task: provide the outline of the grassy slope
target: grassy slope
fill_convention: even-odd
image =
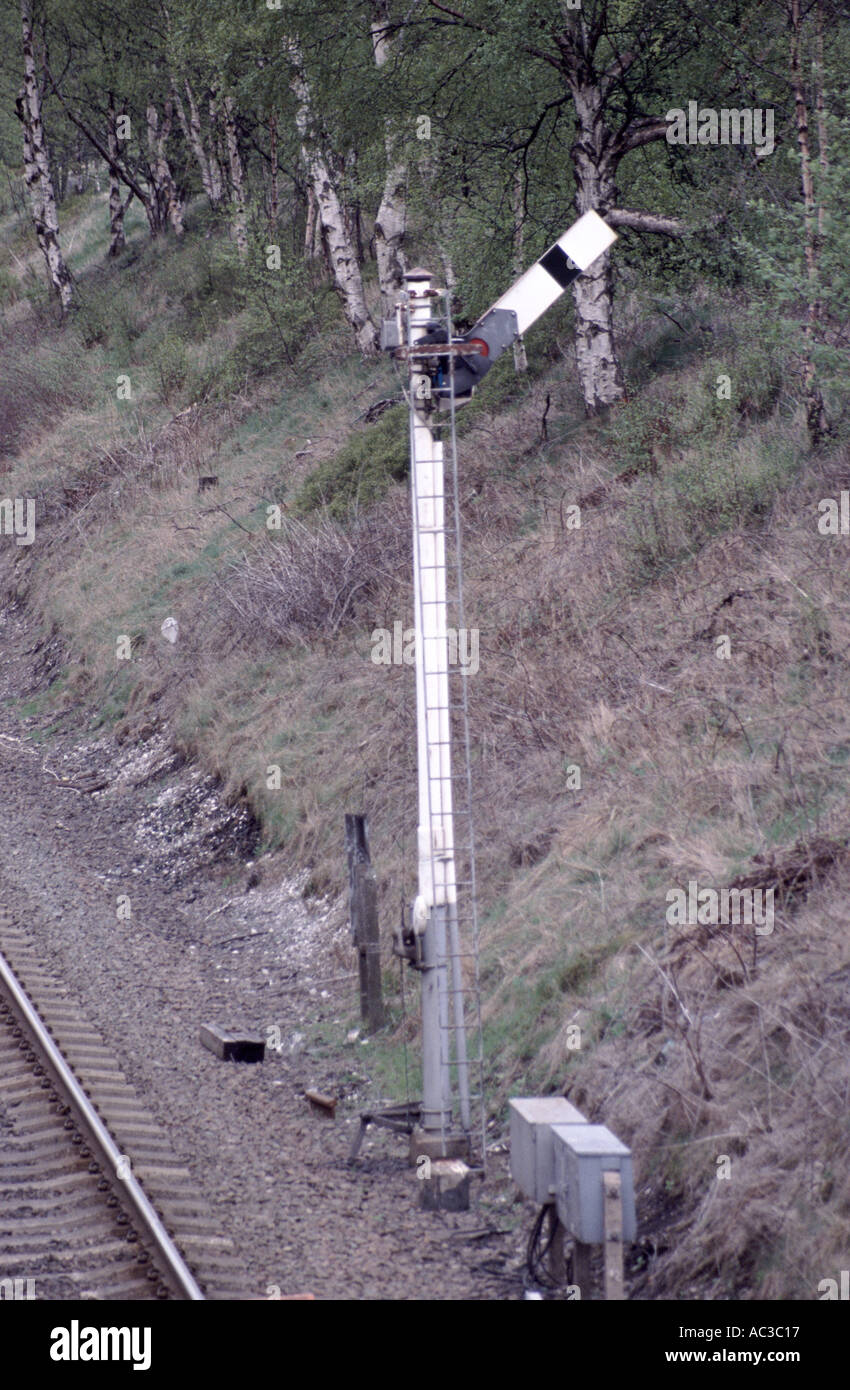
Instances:
[[[641,1225],[654,1241],[639,1291],[670,1296],[816,1296],[817,1283],[848,1264],[847,980],[850,975],[844,857],[829,845],[808,879],[812,840],[843,842],[847,834],[847,540],[817,534],[817,500],[850,486],[845,452],[812,461],[781,362],[749,330],[729,328],[745,306],[692,305],[681,330],[635,302],[624,341],[634,386],[630,402],[604,423],[585,424],[561,352],[569,337],[566,310],[537,334],[533,378],[517,385],[505,370],[462,422],[468,621],[480,629],[481,669],[470,684],[483,934],[484,1018],[491,1104],[498,1113],[507,1095],[559,1088],[634,1145],[641,1182]],[[83,310],[63,334],[19,301],[5,310],[13,343],[0,383],[6,437],[18,441],[4,485],[6,495],[38,495],[45,519],[42,543],[5,559],[13,587],[65,638],[69,657],[44,701],[47,712],[82,704],[131,740],[157,720],[261,816],[266,844],[323,890],[341,885],[340,816],[357,805],[368,812],[387,925],[413,887],[413,695],[410,671],[370,663],[371,629],[412,620],[400,484],[364,516],[354,558],[369,556],[368,580],[335,632],[324,619],[340,555],[330,530],[316,542],[265,530],[267,503],[296,507],[303,483],[374,464],[376,437],[352,422],[370,401],[396,390],[389,366],[338,356],[338,327],[324,309],[302,360],[270,371],[248,351],[256,325],[233,290],[223,248],[200,230],[179,250],[146,247],[139,227],[120,267],[103,271],[103,202],[82,202],[69,226]],[[676,932],[665,923],[666,893],[691,879],[716,886],[771,859],[803,867],[769,938]],[[289,572],[309,572],[307,617],[281,635],[280,605],[256,596],[270,545],[289,547]],[[398,1030],[378,1056],[386,1089],[397,1083]],[[182,626],[177,649],[165,648],[158,627],[171,614]],[[1,233],[20,261],[26,243],[10,224]],[[119,636],[133,639],[133,662],[115,661]],[[218,489],[198,496],[197,474],[218,474]],[[116,376],[131,376],[133,400],[116,399]],[[731,375],[732,400],[717,400],[719,373]],[[570,529],[568,504],[582,502],[582,528]],[[281,767],[281,790],[267,787],[267,767]],[[731,1158],[731,1178],[717,1181],[719,1156]],[[392,473],[392,423],[381,445]],[[397,977],[386,975],[397,1012]]]

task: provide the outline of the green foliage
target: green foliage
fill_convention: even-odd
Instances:
[[[622,353],[625,379],[629,396],[635,395],[660,373],[678,369],[704,356],[708,334],[712,332],[710,303],[681,304],[678,294],[668,293],[662,296],[652,294],[652,313],[641,319],[637,339]]]
[[[777,343],[761,340],[754,336],[746,338],[733,358],[732,379],[732,402],[739,414],[748,419],[764,419],[772,412],[779,402],[788,379],[787,364],[787,352],[782,352]]]
[[[632,489],[627,504],[627,536],[635,561],[636,578],[647,581],[699,549],[711,536],[738,526],[766,519],[777,492],[791,481],[802,459],[794,440],[769,432],[749,435],[744,441],[705,440],[689,452],[686,462],[677,463],[662,479],[647,480],[643,487]]]
[[[687,468],[673,475],[674,495],[696,515],[703,535],[763,518],[779,489],[790,481],[799,462],[793,441],[761,437],[740,447],[730,449],[719,458],[705,453],[694,468]]]
[[[198,242],[199,256],[178,292],[179,321],[185,334],[203,344],[205,358],[194,368],[192,393],[195,398],[223,399],[244,388],[246,383],[298,366],[299,371],[308,371],[319,349],[323,332],[338,311],[325,286],[318,284],[303,261],[281,247],[273,248],[280,253],[280,266],[276,268],[268,235],[258,230],[243,264],[232,244],[220,238]],[[218,332],[228,321],[239,324],[237,334]]]
[[[312,282],[304,259],[261,236],[251,244],[248,256],[235,281],[235,290],[238,301],[250,312],[254,329],[255,370],[260,374],[272,366],[285,365],[291,366],[310,344],[327,318],[322,302],[325,297]]]
[[[87,284],[83,292],[78,294],[72,306],[71,319],[78,332],[84,347],[88,349],[107,341],[113,332],[115,321],[115,287],[111,284],[94,284]]]
[[[152,366],[159,385],[160,394],[164,402],[170,404],[179,396],[186,384],[189,373],[189,358],[185,342],[176,335],[167,334],[158,347],[153,358]]]
[[[770,296],[763,312],[763,337],[769,341],[782,337],[788,349],[800,356],[810,354],[825,395],[833,395],[834,408],[846,408],[846,386],[848,358],[844,328],[850,316],[850,132],[850,119],[826,111],[822,117],[828,143],[828,162],[823,168],[815,157],[812,162],[815,210],[812,221],[814,262],[810,268],[806,256],[806,212],[799,195],[781,201],[760,196],[748,203],[751,229],[739,236],[737,243],[748,264],[752,277]],[[799,189],[800,157],[798,149],[791,147],[784,153]],[[817,305],[813,320],[810,305]]]
[[[295,503],[296,509],[305,512],[325,506],[332,517],[342,520],[354,510],[378,500],[393,482],[401,481],[409,471],[409,444],[406,407],[394,407],[386,412],[378,424],[352,435],[346,444],[312,473],[298,492]]]
[[[681,415],[683,427],[679,441],[684,444],[689,439],[705,439],[720,435],[728,438],[740,433],[748,421],[763,421],[782,405],[789,375],[785,352],[781,341],[758,336],[756,326],[752,325],[741,342],[732,346],[726,358],[710,358],[704,365],[700,374],[700,391],[695,408]]]
[[[660,443],[669,443],[676,430],[677,415],[674,403],[638,397],[616,412],[602,431],[602,436],[611,450],[621,471],[650,471],[654,465],[654,448]]]
[[[166,244],[164,254],[157,248],[157,283],[174,309],[187,337],[208,337],[220,323],[233,316],[243,306],[239,296],[239,263],[234,248],[220,233],[188,231],[185,242],[179,248]]]

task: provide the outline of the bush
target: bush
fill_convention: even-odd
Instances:
[[[750,341],[741,345],[735,356],[731,372],[732,380],[732,399],[738,411],[744,418],[762,419],[771,414],[780,400],[788,374],[784,363],[779,359],[775,350],[770,344]]]
[[[172,334],[167,334],[154,354],[153,365],[159,384],[161,398],[168,404],[181,392],[185,385],[189,374],[189,358],[185,342]]]
[[[615,412],[608,423],[601,429],[602,438],[613,454],[620,471],[639,472],[654,470],[656,461],[655,451],[660,447],[670,449],[680,442],[681,403],[643,397],[634,399]]]
[[[343,624],[355,621],[379,588],[394,584],[401,573],[406,574],[409,561],[409,528],[406,523],[406,510],[392,503],[362,516],[346,531],[325,516],[314,528],[292,518],[286,521],[279,539],[266,540],[259,551],[234,562],[220,592],[238,617],[241,627],[252,635],[264,632],[280,643],[308,642],[316,634],[334,635]]]
[[[305,513],[323,507],[337,520],[342,520],[354,510],[369,505],[382,497],[393,482],[404,480],[409,471],[408,413],[406,407],[394,407],[386,412],[377,424],[353,435],[341,449],[317,468],[305,481],[295,499],[296,510]]]
[[[758,434],[751,433],[737,441],[720,438],[713,444],[705,440],[686,461],[659,479],[647,480],[630,494],[627,505],[627,538],[641,579],[650,578],[689,554],[693,554],[713,535],[765,519],[779,491],[789,484],[800,461],[794,441],[766,429]]]
[[[113,323],[115,286],[87,284],[84,289],[78,290],[78,296],[72,307],[72,319],[82,342],[87,350],[104,342],[109,338]]]

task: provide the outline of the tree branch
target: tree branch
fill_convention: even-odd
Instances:
[[[638,231],[643,231],[677,237],[689,234],[693,229],[677,218],[630,210],[614,208],[608,211],[604,218],[613,227],[623,227]]]
[[[70,122],[85,136],[104,160],[110,169],[139,199],[143,206],[148,206],[149,199],[140,186],[124,168],[114,160],[97,136],[70,110],[51,76],[51,87]]]
[[[605,71],[600,80],[600,88],[606,96],[619,80],[623,78],[636,59],[636,53],[629,51],[615,59]]]
[[[645,144],[666,138],[669,127],[668,123],[664,118],[639,118],[628,125],[615,139],[614,147],[618,155],[622,155]]]
[[[469,19],[460,12],[445,5],[436,0],[427,0],[430,5],[441,12],[452,17],[456,24],[492,36],[498,37],[500,31],[490,26]],[[563,64],[555,55],[523,43],[522,51],[546,62],[563,76]]]
[[[498,33],[497,31],[478,22],[470,20],[460,12],[438,2],[438,0],[428,0],[428,3],[434,8],[450,16],[463,26],[471,28],[481,32],[486,32],[492,34]]]

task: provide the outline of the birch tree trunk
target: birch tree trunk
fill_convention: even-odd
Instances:
[[[386,154],[386,171],[382,195],[374,226],[375,249],[384,318],[389,317],[404,286],[405,261],[403,251],[407,217],[407,191],[408,173],[407,164],[397,155],[397,142],[390,119],[385,122],[384,143]],[[391,54],[391,42],[388,35],[389,12],[386,0],[374,0],[371,30],[374,59],[378,69],[384,68]]]
[[[165,101],[163,120],[161,126],[156,106],[152,101],[148,104],[146,113],[153,196],[151,202],[156,208],[156,221],[160,231],[168,220],[176,236],[180,237],[184,234],[183,208],[166,154],[166,147],[173,123],[173,105],[170,98]]]
[[[595,414],[625,397],[625,390],[619,367],[614,331],[614,278],[612,274],[610,254],[606,253],[572,284],[572,299],[575,305],[575,357],[587,414]],[[599,157],[600,124],[591,106],[582,109],[583,119],[579,116],[579,132],[573,150],[576,188],[575,209],[580,216],[592,207],[603,218],[614,201],[614,173],[605,157]]]
[[[457,287],[457,278],[451,254],[445,244],[445,236],[441,240],[441,247],[439,254],[445,289],[451,292]]]
[[[624,50],[612,62],[610,52],[600,47],[609,17],[607,0],[599,0],[593,14],[587,17],[572,5],[561,4],[564,26],[555,36],[556,62],[573,103],[577,131],[571,152],[576,183],[576,210],[580,215],[592,208],[616,225],[673,236],[683,235],[688,229],[675,219],[615,208],[617,165],[629,152],[667,137],[668,125],[661,117],[635,116],[623,126],[621,109],[640,109],[635,78],[630,76],[640,45]],[[623,399],[624,388],[618,361],[614,328],[614,281],[610,256],[606,253],[572,284],[576,315],[576,349],[578,373],[587,413],[591,415]]]
[[[356,150],[350,150],[342,164],[342,176],[339,181],[344,191],[343,209],[349,238],[356,251],[358,265],[362,266],[365,259],[362,231],[362,215],[360,202],[356,193],[358,174],[358,160]]]
[[[208,158],[212,193],[217,206],[224,198],[224,177],[218,142],[219,112],[217,94],[212,92],[209,97],[208,105],[210,129],[210,145]]]
[[[591,415],[623,399],[624,389],[617,355],[614,328],[614,288],[610,255],[606,252],[572,286],[576,314],[576,354],[578,371],[586,410]],[[575,206],[579,216],[592,208],[604,218],[615,201],[615,167],[610,156],[602,106],[602,93],[597,83],[585,84],[575,78],[572,83],[573,101],[577,122],[576,138],[571,151],[576,182]]]
[[[288,40],[288,50],[293,70],[291,87],[297,101],[296,123],[301,142],[301,153],[315,197],[335,283],[341,296],[346,315],[354,331],[357,343],[362,353],[369,355],[377,352],[376,330],[366,305],[362,278],[355,248],[349,235],[342,206],[327,162],[321,152],[316,134],[312,95],[304,70],[300,48],[296,41]]]
[[[247,217],[246,208],[244,171],[239,151],[233,101],[230,96],[226,96],[222,102],[224,124],[233,207],[232,228],[240,259],[245,260],[248,254]]]
[[[204,144],[199,109],[190,83],[187,78],[184,83],[188,106],[188,118],[175,83],[173,91],[174,104],[187,143],[192,150],[199,168],[203,187],[210,204],[214,208],[221,202],[222,192],[221,171],[213,152],[208,154]]]
[[[165,147],[173,126],[173,103],[171,98],[167,98],[164,105],[164,115],[161,140],[163,171],[166,176],[166,203],[168,219],[176,236],[181,238],[184,233],[184,207],[165,152]]]
[[[305,257],[309,260],[318,259],[321,253],[321,248],[317,243],[319,239],[317,235],[319,226],[318,205],[311,183],[307,188],[307,207],[304,244]]]
[[[72,279],[61,252],[57,207],[42,119],[41,96],[37,78],[34,50],[31,0],[21,0],[22,44],[24,63],[24,82],[16,103],[17,113],[22,125],[24,173],[30,200],[32,218],[38,242],[44,256],[51,285],[58,296],[63,317],[72,302]]]
[[[444,288],[449,291],[454,291],[458,283],[450,248],[452,219],[451,210],[447,211],[445,203],[439,192],[440,182],[445,172],[438,169],[437,161],[429,155],[422,155],[417,159],[416,164],[426,200],[430,208],[430,218],[435,234]]]
[[[808,111],[801,69],[801,52],[802,24],[799,0],[790,0],[788,12],[790,37],[790,61],[791,83],[794,98],[804,211],[805,260],[809,290],[803,360],[804,388],[808,434],[812,448],[819,448],[829,431],[825,408],[817,377],[812,351],[820,318],[820,308],[818,288],[819,268],[819,226],[823,221],[816,202],[809,135]],[[825,149],[820,155],[825,158]]]
[[[157,237],[164,229],[166,212],[165,214],[164,192],[157,174],[157,147],[158,115],[152,103],[147,106],[146,114],[147,126],[147,138],[149,158],[149,171],[148,184],[150,192],[148,201],[145,208],[152,237]]]

